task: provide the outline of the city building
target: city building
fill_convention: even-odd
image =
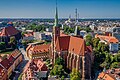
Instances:
[[[53,28],[53,33],[51,45],[50,44],[44,45],[37,45],[35,46],[29,45],[26,50],[27,52],[28,57],[31,59],[39,58],[43,59],[46,58],[47,55],[49,55],[49,56],[52,61],[53,65],[54,65],[56,58],[61,57],[64,59],[65,63],[65,67],[69,69],[71,72],[73,68],[75,68],[81,72],[82,78],[83,79],[91,79],[91,67],[93,60],[92,47],[90,46],[86,46],[85,41],[81,36],[76,36],[78,35],[72,36],[71,36],[63,34],[60,33],[60,28],[58,22],[58,16],[57,7],[56,9],[55,22]]]
[[[7,71],[0,63],[0,80],[7,80]]]
[[[12,23],[9,23],[8,26],[3,28],[0,34],[0,42],[4,42],[8,43],[10,41],[10,37],[15,37],[18,42],[21,38],[21,33],[22,32],[18,31],[15,27],[14,28]]]
[[[23,40],[34,40],[34,38],[33,34],[29,33],[26,33],[25,35],[24,33]]]
[[[108,36],[100,35],[96,34],[95,37],[95,38],[99,38],[101,42],[105,42],[104,43],[109,45],[109,50],[112,52],[117,52],[119,49],[119,45],[118,41],[119,43],[118,39],[114,38],[116,37]]]
[[[34,36],[36,40],[42,40],[51,41],[52,38],[51,33],[52,32],[46,32],[42,33],[38,32],[34,32]]]
[[[120,80],[120,68],[116,68],[114,69],[109,69],[100,73],[97,79],[98,80]]]
[[[29,45],[26,49],[27,55],[29,59],[34,59],[38,58],[45,59],[49,58],[49,50],[50,44],[46,44],[40,45],[41,44],[37,45]]]
[[[15,49],[17,50],[14,50],[13,52],[0,62],[0,67],[1,65],[4,69],[5,71],[6,69],[6,74],[3,75],[7,76],[6,75],[8,76],[6,77],[8,79],[1,79],[0,80],[5,80],[9,79],[9,77],[10,77],[12,73],[18,65],[22,60],[23,59],[22,54],[19,50]]]
[[[29,61],[25,67],[23,71],[23,73],[22,80],[36,80],[40,79],[43,80],[47,80],[47,78],[48,74],[47,76],[48,71],[47,67],[44,62],[40,59],[32,59],[34,60],[29,60]]]

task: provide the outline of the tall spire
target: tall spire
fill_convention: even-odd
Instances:
[[[57,0],[56,1],[56,6],[55,17],[55,21],[54,26],[57,27],[58,27],[58,15],[57,4]]]

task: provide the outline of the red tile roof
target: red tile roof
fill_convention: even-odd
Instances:
[[[11,27],[4,27],[1,32],[0,36],[12,36],[17,34],[18,33],[20,32],[14,28],[16,27],[9,26]]]
[[[70,38],[70,36],[62,36],[58,38],[57,37],[56,46],[56,50],[59,51],[63,51],[68,50],[69,46]]]
[[[9,62],[11,62],[13,64],[15,60],[15,59],[11,54],[8,58]]]
[[[23,35],[26,37],[29,37],[34,35],[30,33],[29,33]]]
[[[98,77],[98,79],[103,80],[116,80],[115,77],[110,74],[102,72],[101,72]]]
[[[34,53],[47,52],[49,51],[49,48],[51,44],[44,44],[42,45],[38,45],[32,46],[29,50],[33,52]]]
[[[0,79],[4,76],[6,72],[5,68],[1,65],[0,66]]]
[[[37,66],[38,67],[40,71],[47,71],[48,70],[46,65],[43,61],[39,60],[38,59]]]
[[[95,38],[99,38],[100,40],[104,40],[110,43],[118,43],[119,42],[117,38],[111,36],[107,36],[101,35],[96,34],[95,37]]]
[[[85,53],[85,43],[84,39],[76,37],[71,36],[70,38],[69,51],[70,51],[76,54],[80,55],[84,55]]]
[[[0,62],[1,66],[2,64],[8,71],[9,68],[12,64],[13,63],[9,63],[11,62],[6,58]]]
[[[85,53],[85,43],[84,39],[80,38],[81,37],[67,36],[62,36],[58,37],[58,38],[56,42],[56,50],[58,51],[62,51],[67,50],[76,54],[80,55],[84,55]]]
[[[17,49],[16,49],[9,55],[12,55],[15,59],[21,52]]]

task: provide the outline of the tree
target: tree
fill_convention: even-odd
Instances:
[[[57,75],[61,77],[63,74],[64,76],[64,70],[62,65],[55,65],[53,69],[51,70],[50,75]]]
[[[72,72],[70,74],[70,80],[81,80],[81,75],[79,71],[75,69],[72,69]]]
[[[119,68],[120,66],[119,65],[120,63],[118,62],[113,62],[110,67],[113,68]]]
[[[109,52],[109,46],[106,44],[102,42],[101,41],[98,45],[97,51],[98,50],[100,52],[105,52],[105,51]]]
[[[55,61],[55,65],[60,65],[64,66],[64,59],[62,57],[58,57]]]
[[[93,45],[94,46],[92,47],[97,48],[100,40],[99,38],[94,38],[92,39]]]
[[[5,42],[0,42],[0,50],[5,50],[6,49],[6,45]]]
[[[87,34],[85,38],[86,40],[86,44],[88,44],[92,45],[92,37],[89,33],[88,36]]]
[[[12,48],[15,49],[16,48],[17,40],[16,41],[15,37],[10,37],[10,43]]]

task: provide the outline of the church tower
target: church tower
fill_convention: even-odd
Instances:
[[[60,36],[60,28],[58,24],[58,16],[57,5],[56,5],[55,18],[55,22],[53,28],[53,32],[54,42],[56,42],[57,37]]]
[[[59,38],[60,34],[60,28],[58,22],[58,15],[57,6],[57,2],[56,5],[55,16],[55,20],[53,28],[53,39],[52,44],[53,52],[52,50],[53,54],[53,63],[55,63],[55,60],[57,56],[56,49],[56,41],[58,36]]]

